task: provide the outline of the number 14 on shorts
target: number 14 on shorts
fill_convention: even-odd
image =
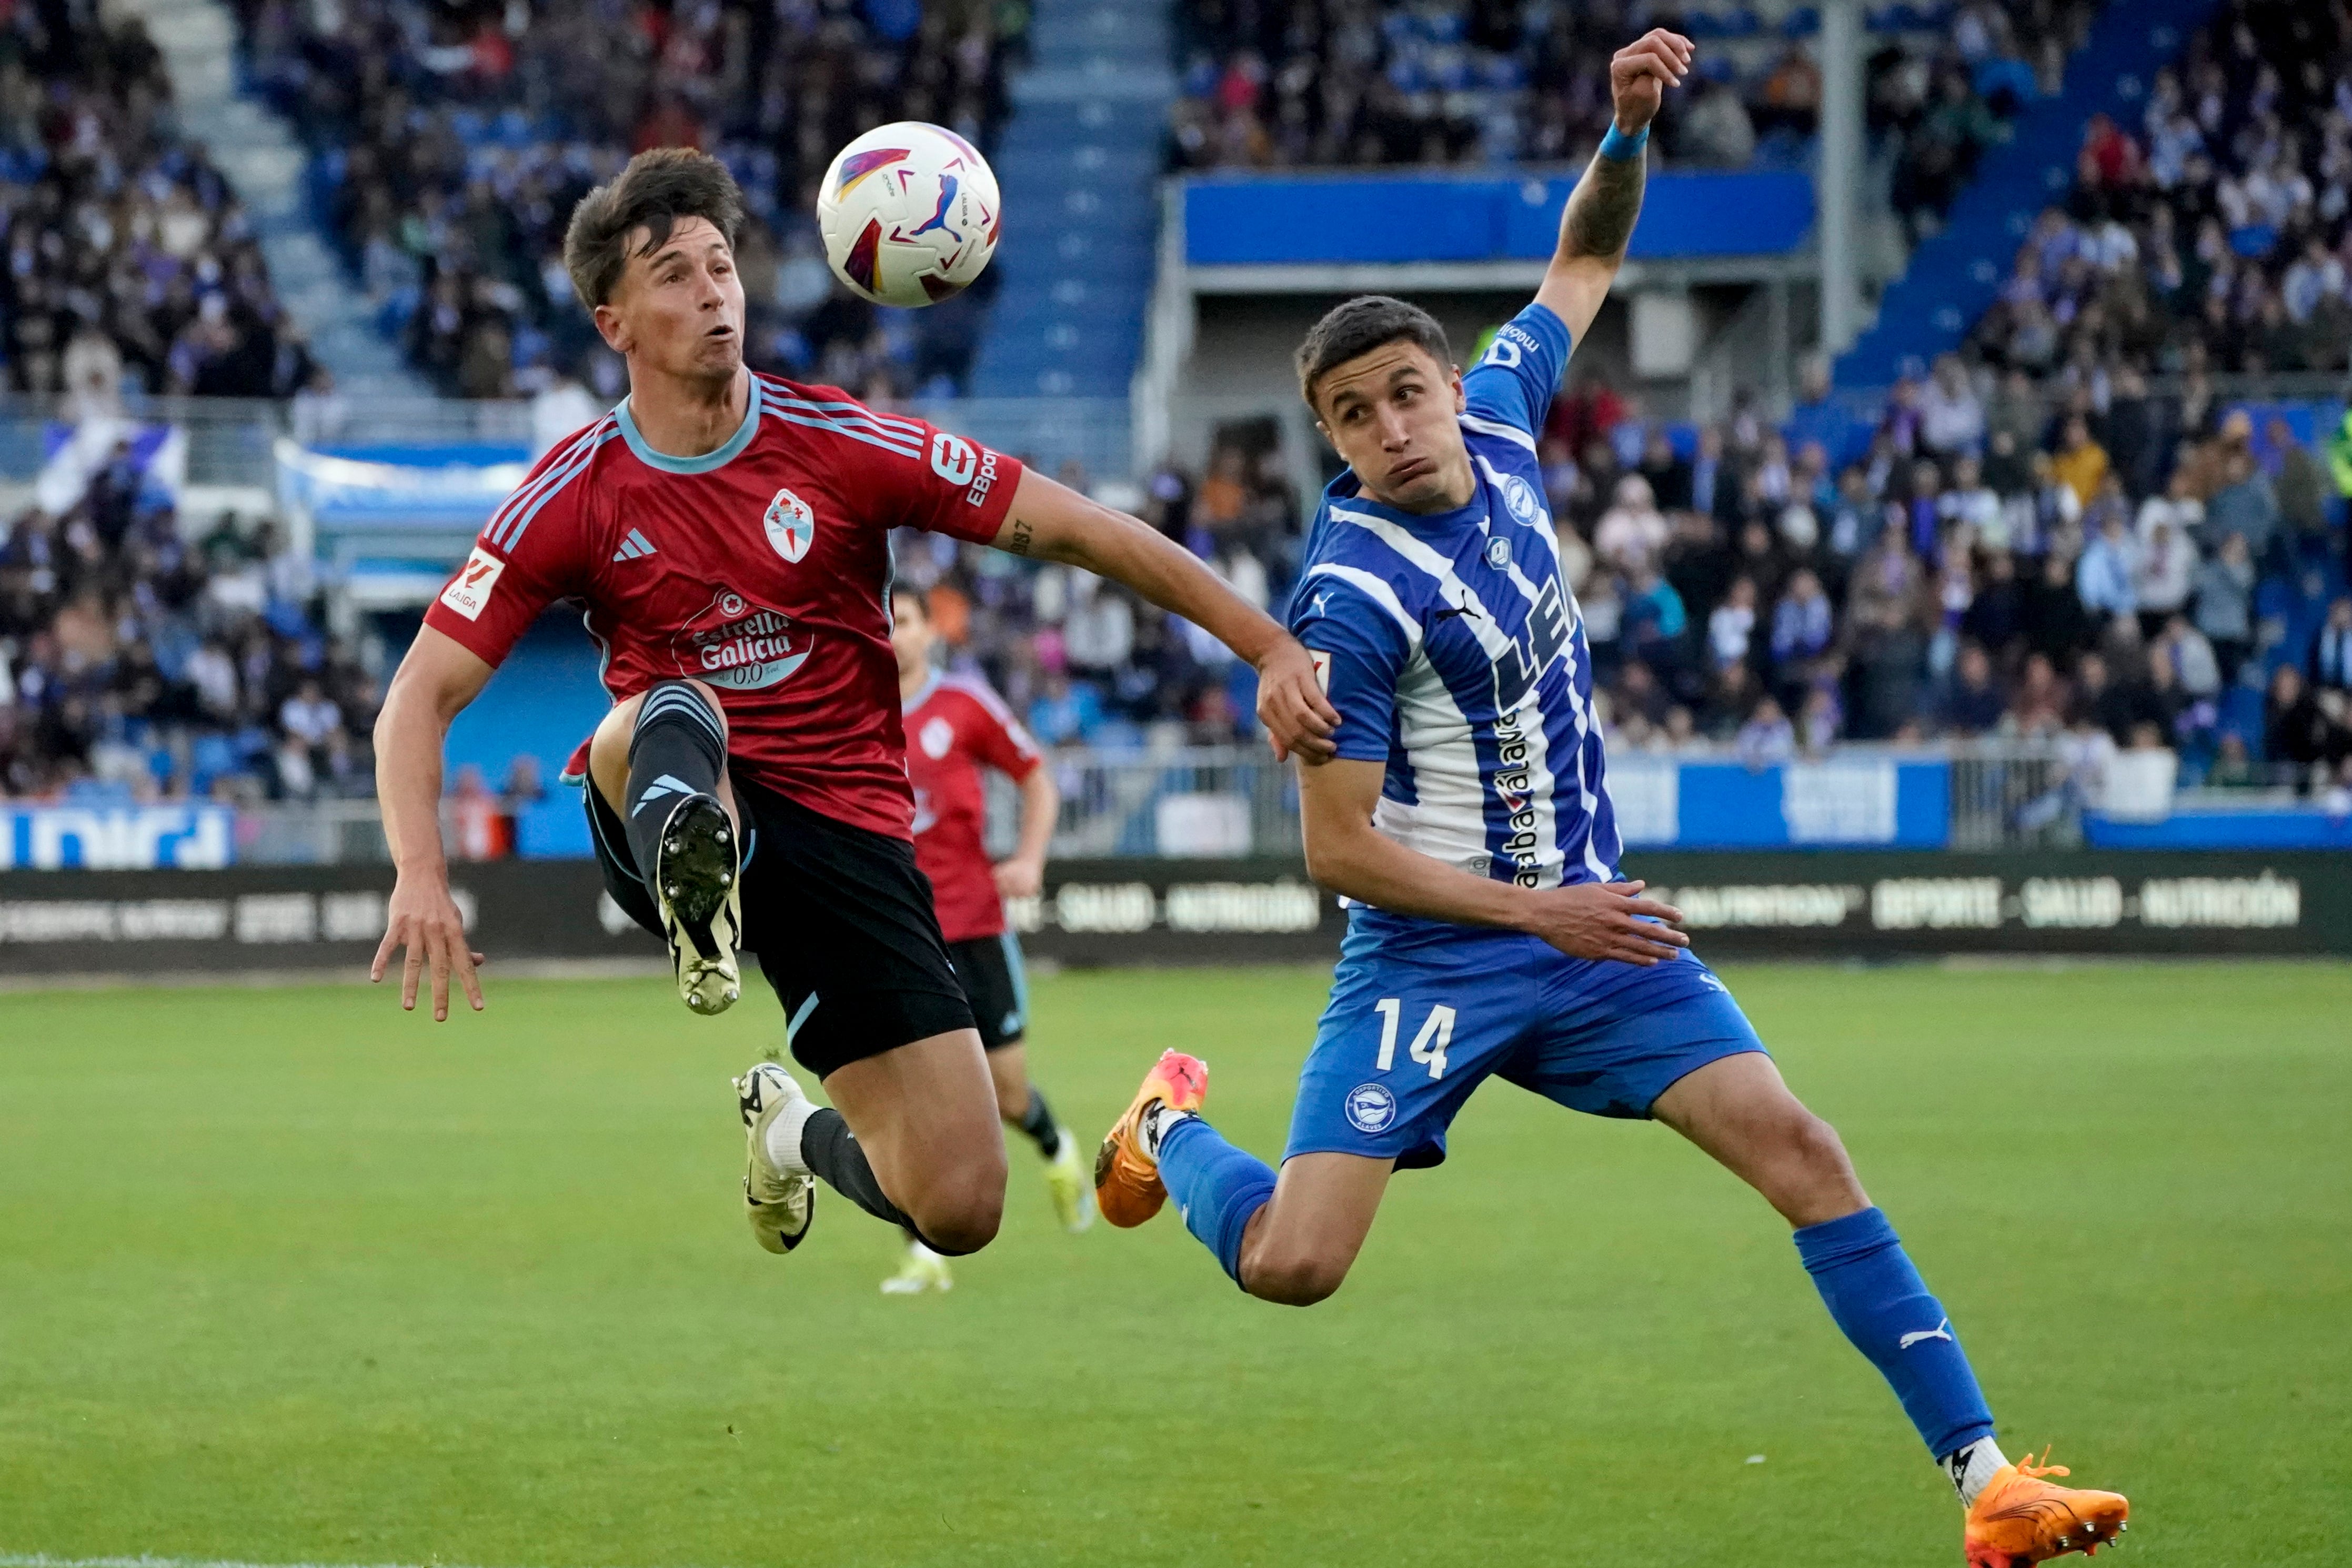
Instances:
[[[1446,1066],[1446,1050],[1453,1034],[1457,1013],[1451,1005],[1434,1005],[1407,1048],[1411,1061],[1425,1065],[1432,1080],[1443,1078]],[[1402,998],[1390,997],[1378,1000],[1374,1005],[1382,1017],[1381,1037],[1376,1066],[1384,1074],[1391,1069],[1404,1006]]]

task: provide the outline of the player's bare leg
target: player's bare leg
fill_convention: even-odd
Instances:
[[[1186,1188],[1195,1195],[1184,1209],[1185,1223],[1249,1294],[1280,1304],[1307,1306],[1328,1298],[1342,1283],[1369,1233],[1395,1163],[1390,1159],[1328,1152],[1300,1154],[1285,1162],[1278,1175],[1248,1153],[1227,1143],[1202,1117],[1208,1083],[1205,1063],[1171,1049],[1155,1065],[1129,1109],[1104,1141],[1096,1163],[1097,1201],[1106,1218],[1123,1228],[1139,1226],[1155,1215],[1169,1196],[1160,1171],[1163,1154],[1188,1163]]]
[[[1335,1152],[1298,1154],[1282,1163],[1273,1197],[1246,1223],[1241,1252],[1241,1284],[1249,1294],[1277,1304],[1308,1306],[1328,1299],[1339,1289],[1365,1242],[1393,1170],[1393,1161]]]
[[[908,1225],[934,1248],[951,1256],[977,1251],[993,1239],[1001,1221],[1008,1163],[978,1032],[965,1029],[935,1036],[845,1066],[824,1079],[842,1127],[835,1130],[818,1111],[803,1138],[802,1158],[815,1173],[877,1216]]]
[[[695,1011],[708,1015],[723,1011],[740,995],[740,968],[735,952],[741,937],[740,871],[742,835],[726,765],[727,723],[714,690],[698,680],[669,680],[614,707],[592,737],[589,765],[592,780],[625,830],[635,860],[660,912],[681,997]]]
[[[1963,1550],[1972,1568],[2011,1568],[2112,1542],[2126,1527],[2129,1503],[2118,1494],[2062,1488],[2042,1478],[2067,1470],[2008,1463],[1991,1436],[1991,1422],[1948,1318],[1921,1281],[1884,1216],[1871,1204],[1834,1130],[1798,1101],[1768,1056],[1751,1052],[1714,1060],[1674,1083],[1652,1106],[1653,1113],[1753,1186],[1796,1229],[1799,1250],[1841,1330],[1887,1378],[1967,1506]]]
[[[1046,1164],[1046,1182],[1058,1220],[1072,1234],[1085,1231],[1095,1218],[1092,1190],[1076,1137],[1057,1122],[1045,1099],[1027,1077],[1024,1045],[1014,1043],[986,1053],[1000,1119],[1006,1127],[1019,1131],[1036,1145]]]

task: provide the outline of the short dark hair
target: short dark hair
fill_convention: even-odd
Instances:
[[[745,220],[742,195],[734,179],[719,160],[692,148],[661,148],[637,153],[616,178],[590,191],[575,206],[566,230],[562,258],[575,290],[590,309],[607,303],[625,270],[628,237],[641,226],[648,231],[647,242],[636,254],[649,255],[667,242],[678,219],[698,217],[709,221],[732,247]]]
[[[1322,377],[1345,362],[1396,341],[1408,341],[1430,353],[1442,366],[1453,363],[1450,348],[1443,327],[1429,312],[1415,305],[1386,295],[1366,295],[1349,300],[1327,312],[1311,329],[1295,354],[1302,397],[1313,409],[1317,385]]]
[[[927,621],[931,618],[931,607],[929,595],[926,590],[910,583],[892,584],[889,595],[892,605],[902,599],[911,601]]]

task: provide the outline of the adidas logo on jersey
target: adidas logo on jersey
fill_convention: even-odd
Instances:
[[[619,549],[612,558],[615,563],[642,558],[656,553],[655,548],[637,529],[632,527]]]

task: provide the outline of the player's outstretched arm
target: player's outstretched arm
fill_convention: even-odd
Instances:
[[[1306,650],[1271,617],[1245,603],[1191,553],[1139,520],[1107,507],[1026,468],[994,544],[1011,553],[1076,565],[1127,585],[1150,602],[1201,626],[1255,668],[1259,677],[1257,710],[1279,761],[1296,753],[1307,761],[1330,757],[1339,715],[1323,695]]]
[[[1043,873],[1050,843],[1058,823],[1060,795],[1050,765],[1040,761],[1020,783],[1019,836],[1014,853],[994,868],[994,879],[1001,895],[1007,898],[1035,897],[1042,891]]]
[[[1681,914],[1670,906],[1641,897],[1642,881],[1574,884],[1538,891],[1481,877],[1403,847],[1371,826],[1387,767],[1381,762],[1338,760],[1299,770],[1302,823],[1309,875],[1326,889],[1393,913],[1456,923],[1516,930],[1537,936],[1570,956],[1652,965],[1688,944],[1687,937],[1664,921],[1679,924]]]
[[[434,1018],[446,1021],[452,973],[475,1011],[485,1005],[476,969],[484,957],[469,949],[460,913],[450,895],[439,818],[446,735],[453,718],[478,695],[493,671],[488,662],[429,625],[419,632],[391,682],[374,730],[378,793],[386,834],[396,868],[395,886],[388,906],[387,930],[372,965],[371,981],[381,982],[394,952],[406,947],[401,990],[402,1007],[415,1009],[422,973],[429,965]]]
[[[1574,341],[1580,341],[1609,290],[1624,257],[1641,207],[1646,175],[1645,135],[1663,101],[1664,89],[1682,84],[1695,48],[1688,38],[1664,29],[1654,29],[1612,57],[1610,69],[1615,127],[1571,194],[1563,213],[1558,247],[1536,298],[1562,320]]]

